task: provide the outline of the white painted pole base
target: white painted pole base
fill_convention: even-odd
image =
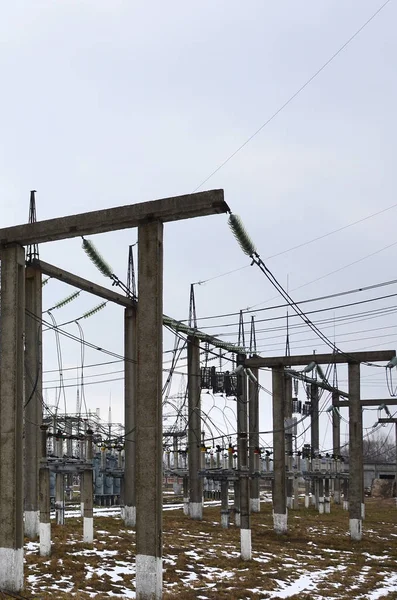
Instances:
[[[350,535],[352,540],[360,541],[362,538],[362,523],[361,519],[350,519],[349,521],[350,531]]]
[[[92,544],[94,539],[94,531],[93,518],[91,517],[84,517],[83,522],[83,542],[85,543]]]
[[[253,513],[259,513],[260,511],[260,498],[250,498],[250,511]]]
[[[49,556],[51,553],[51,523],[39,523],[39,538],[40,552],[40,556]]]
[[[84,515],[84,502],[81,502],[80,506],[81,514],[82,518]]]
[[[324,497],[319,497],[318,508],[319,515],[320,514],[324,514],[325,510],[324,503]]]
[[[0,589],[12,592],[20,592],[23,588],[23,548],[16,549],[10,548],[0,548]]]
[[[292,497],[290,497],[288,496],[286,500],[286,505],[288,509],[292,509],[293,507],[293,501]]]
[[[349,502],[344,500],[343,503],[343,510],[344,510],[348,511],[349,509]]]
[[[235,511],[234,516],[234,522],[236,527],[240,527],[241,523],[241,516],[240,511]]]
[[[324,511],[326,514],[330,514],[331,512],[331,505],[330,498],[328,497],[326,497],[324,503]]]
[[[187,497],[188,498],[184,498],[183,503],[184,501],[183,507],[183,511],[184,515],[189,516],[189,498]]]
[[[363,521],[365,518],[365,503],[362,503],[361,506],[361,515]]]
[[[25,536],[31,539],[36,539],[39,534],[39,525],[40,511],[25,511],[24,516],[25,516],[24,523],[24,532]]]
[[[135,527],[136,525],[136,506],[127,506],[127,504],[124,508],[124,522],[126,527]]]
[[[305,507],[307,510],[310,506],[310,496],[306,495],[305,496]]]
[[[191,502],[190,504],[189,502],[189,514],[192,519],[198,520],[202,520],[203,516],[203,506],[201,502],[197,503],[195,503]]]
[[[274,529],[277,534],[283,534],[287,533],[288,529],[287,514],[279,514],[273,513],[273,515]]]
[[[310,504],[311,506],[315,506],[316,502],[316,498],[314,494],[310,496]]]
[[[230,517],[229,515],[229,511],[226,511],[221,513],[221,527],[225,529],[228,529],[230,524],[229,521]]]
[[[241,529],[240,532],[241,554],[241,560],[251,560],[252,556],[251,532],[251,529]]]
[[[162,596],[162,559],[153,556],[141,555],[136,555],[136,594],[137,598],[147,598],[153,600],[161,600]]]

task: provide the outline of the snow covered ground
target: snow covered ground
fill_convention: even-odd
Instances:
[[[397,533],[397,509],[388,501],[368,504],[363,541],[352,543],[348,534],[348,514],[339,507],[334,507],[332,515],[319,515],[312,509],[289,512],[290,530],[286,536],[275,536],[272,527],[271,505],[263,502],[260,515],[252,515],[253,561],[245,562],[240,559],[239,546],[239,530],[233,525],[227,530],[220,529],[220,510],[217,502],[206,505],[203,522],[193,522],[183,515],[182,504],[168,505],[164,517],[164,598],[172,598],[209,600],[216,599],[271,599],[292,598],[319,600],[338,599],[376,600],[383,598],[397,598],[397,550],[395,540]],[[95,510],[96,529],[93,548],[82,543],[82,523],[77,510],[70,512],[64,527],[53,525],[53,549],[51,558],[45,559],[38,557],[38,542],[26,543],[26,597],[47,598],[66,598],[72,595],[78,598],[135,598],[135,531],[126,529],[120,518],[118,507],[104,507]]]

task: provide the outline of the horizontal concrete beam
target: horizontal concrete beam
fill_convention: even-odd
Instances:
[[[84,291],[104,299],[115,303],[125,307],[136,307],[137,302],[116,292],[87,280],[53,265],[47,263],[40,260],[34,260],[28,264],[28,267],[36,269],[42,272],[43,274],[78,288]]]
[[[43,274],[78,288],[92,294],[125,307],[137,307],[137,302],[109,289],[87,280],[65,270],[40,260],[35,260],[27,264],[29,267],[40,270]],[[241,353],[245,353],[244,349],[227,342],[218,339],[210,335],[190,327],[183,323],[163,314],[163,324],[174,331],[187,335],[195,336],[202,341],[207,342],[213,346],[230,352]]]
[[[371,407],[375,406],[377,407],[383,404],[391,406],[397,406],[397,399],[390,398],[386,399],[361,399],[360,402],[361,406],[366,407]],[[344,400],[333,401],[333,405],[339,407],[348,407],[350,402]]]
[[[0,245],[15,243],[25,245],[52,241],[136,227],[141,223],[156,220],[167,222],[228,212],[229,208],[224,199],[223,190],[212,190],[208,191],[162,199],[63,217],[0,229]]]
[[[397,423],[397,418],[379,418],[378,421],[380,423]]]
[[[388,351],[377,351],[359,352],[318,354],[272,357],[256,357],[246,358],[244,364],[247,367],[257,367],[255,368],[266,367],[271,368],[282,367],[305,366],[312,362],[319,364],[352,363],[377,362],[389,361],[396,356],[396,351],[392,350]]]

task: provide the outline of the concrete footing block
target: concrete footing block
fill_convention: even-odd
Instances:
[[[189,516],[189,498],[187,497],[186,499],[186,496],[183,500],[183,511],[184,515]]]
[[[273,517],[274,529],[277,534],[283,534],[287,533],[288,529],[288,520],[287,513],[283,514],[281,514],[273,513]]]
[[[241,554],[241,560],[251,560],[252,556],[251,530],[252,529],[241,529],[240,532]]]
[[[40,552],[40,556],[49,556],[51,553],[51,523],[39,523],[39,538]]]
[[[136,555],[136,592],[137,598],[145,598],[153,600],[161,600],[162,596],[162,559],[153,556],[141,555]]]
[[[136,506],[127,506],[127,504],[124,508],[124,522],[126,527],[135,527],[136,525]]]
[[[310,496],[306,495],[305,496],[305,508],[309,508],[310,506]]]
[[[91,517],[84,517],[83,522],[83,542],[85,543],[92,544],[94,539],[94,531],[93,518]]]
[[[349,521],[350,531],[350,535],[352,540],[360,541],[362,538],[362,523],[361,519],[350,519]]]
[[[198,520],[202,520],[203,516],[203,506],[201,502],[197,503],[190,502],[189,507],[189,516],[193,519]]]
[[[9,548],[0,548],[0,589],[12,592],[20,592],[23,588],[23,571],[24,557],[22,548],[17,549]]]
[[[324,514],[325,510],[324,501],[324,497],[319,497],[318,508],[318,509],[319,514]]]
[[[36,539],[39,534],[39,527],[40,511],[25,511],[24,516],[24,535],[30,539]]]

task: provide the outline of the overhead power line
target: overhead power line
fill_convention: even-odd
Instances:
[[[247,145],[271,122],[315,79],[363,30],[386,6],[392,0],[386,0],[371,16],[328,60],[280,107],[252,134],[231,154],[215,169],[192,191],[195,192],[198,190],[210,179],[218,172]]]

